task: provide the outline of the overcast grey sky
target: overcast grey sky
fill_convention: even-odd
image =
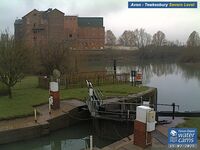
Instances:
[[[177,39],[185,42],[190,33],[194,30],[200,32],[200,9],[137,9],[128,9],[128,0],[14,0],[10,1],[6,0],[0,0],[0,30],[7,28],[13,33],[14,29],[14,21],[16,18],[20,18],[29,12],[34,9],[42,10],[46,10],[49,8],[56,8],[62,11],[67,15],[90,16],[100,16],[104,17],[104,25],[106,29],[111,29],[117,37],[122,34],[125,29],[129,30],[133,30],[137,28],[145,28],[150,34],[154,34],[156,31],[161,30],[165,33],[168,40],[175,40]],[[199,2],[200,0],[195,0]],[[189,1],[185,0],[183,1]]]

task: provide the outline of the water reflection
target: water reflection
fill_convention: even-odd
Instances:
[[[133,70],[137,70],[138,69],[142,70],[143,74],[143,83],[146,85],[156,87],[158,88],[158,102],[161,103],[165,103],[170,104],[174,102],[179,105],[180,105],[180,111],[200,111],[200,99],[200,66],[198,65],[179,64],[169,63],[143,63],[143,64],[132,66],[134,65],[126,66],[118,66],[117,69],[117,73],[130,73],[132,69]],[[105,67],[108,71],[112,70],[112,67]],[[165,108],[159,107],[158,109],[162,110],[164,109],[168,110],[170,108]]]
[[[117,66],[117,73],[130,73],[132,69],[133,70],[138,70],[138,69],[142,70],[145,83],[149,83],[151,78],[156,75],[157,77],[166,76],[172,74],[176,75],[181,74],[184,79],[187,80],[192,79],[190,78],[198,79],[196,80],[200,81],[200,65],[185,64],[163,63],[143,63],[143,64],[132,66],[134,65],[122,66]],[[108,71],[112,71],[113,69],[113,67],[106,67],[107,72]]]
[[[182,74],[185,79],[188,80],[192,78],[197,79],[199,82],[200,80],[200,64],[193,65],[191,64],[178,64],[178,65],[182,70]]]
[[[31,140],[13,143],[4,145],[0,145],[0,150],[48,150],[82,150],[89,146],[89,142],[88,138],[92,133],[92,123],[90,122],[84,122],[86,123],[81,123],[77,125],[64,129],[54,132],[48,136],[37,138]],[[100,139],[94,136],[94,144],[95,146],[100,148],[112,143],[113,141],[106,140]]]

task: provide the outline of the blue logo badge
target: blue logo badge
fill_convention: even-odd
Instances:
[[[181,1],[128,1],[128,8],[198,8],[198,2],[196,1],[183,1],[185,2]]]
[[[196,148],[197,146],[197,129],[195,128],[169,128],[168,131],[168,147],[171,148]]]

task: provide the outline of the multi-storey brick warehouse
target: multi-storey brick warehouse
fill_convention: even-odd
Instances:
[[[99,17],[85,17],[69,16],[65,16],[64,13],[56,9],[49,9],[46,11],[39,11],[35,9],[34,10],[25,15],[22,19],[17,19],[15,22],[15,37],[16,41],[23,42],[26,46],[31,47],[37,47],[43,45],[47,45],[53,42],[64,43],[71,49],[103,49],[104,45],[105,30],[103,24],[103,18]]]

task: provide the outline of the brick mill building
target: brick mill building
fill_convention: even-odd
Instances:
[[[35,9],[30,12],[20,19],[17,19],[14,24],[15,28],[15,40],[23,43],[29,47],[35,47],[48,45],[48,44],[53,42],[64,43],[71,49],[103,49],[104,45],[105,30],[103,24],[103,17],[87,17],[69,16],[65,16],[65,14],[57,9],[49,9],[46,11],[39,11]]]

